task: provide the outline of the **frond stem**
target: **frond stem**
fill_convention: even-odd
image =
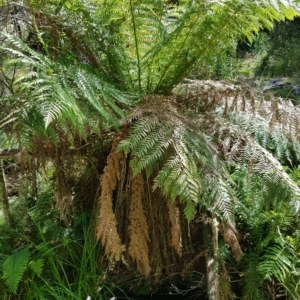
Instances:
[[[135,20],[134,13],[134,9],[132,4],[132,0],[130,0],[130,9],[132,21],[133,28],[134,34],[135,46],[137,59],[138,77],[139,92],[141,92],[141,70],[140,61],[139,46],[137,36],[137,32]]]
[[[177,56],[181,54],[182,52],[182,50],[191,33],[193,32],[193,29],[197,23],[199,17],[197,17],[195,21],[191,25],[188,33],[185,37],[178,50],[173,56],[171,60],[166,67],[165,67],[161,77],[157,84],[155,90],[154,88],[154,93],[157,93],[160,85],[164,78],[167,72],[172,65]]]

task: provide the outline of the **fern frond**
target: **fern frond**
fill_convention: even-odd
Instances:
[[[42,258],[37,258],[39,259],[35,259],[31,261],[30,261],[28,265],[31,270],[38,276],[40,277],[42,273],[44,265],[44,259]]]
[[[255,211],[256,217],[249,214],[248,225],[250,243],[254,244],[249,248],[249,253],[245,255],[243,262],[246,263],[246,269],[244,281],[244,291],[245,299],[252,299],[256,293],[255,289],[261,290],[264,282],[274,280],[284,287],[291,297],[295,299],[295,292],[289,283],[298,281],[298,276],[296,271],[298,263],[299,255],[296,250],[294,240],[285,235],[294,227],[294,219],[295,213],[286,207],[277,211],[268,210],[263,211],[264,208]],[[255,204],[252,197],[251,202],[251,209]],[[260,198],[254,201],[261,201]]]
[[[61,33],[59,42],[55,39],[58,49],[52,49],[57,56],[61,55],[59,51],[71,53],[74,60],[80,61],[84,59],[104,76],[125,90],[153,93],[159,93],[168,94],[176,84],[182,80],[195,62],[199,61],[205,65],[209,65],[216,56],[216,52],[209,49],[217,49],[224,53],[231,48],[235,37],[245,37],[249,39],[263,27],[271,28],[274,21],[286,18],[291,19],[297,16],[297,6],[284,0],[235,1],[183,1],[177,5],[173,5],[163,0],[150,1],[146,0],[135,1],[129,0],[119,2],[115,0],[94,0],[89,2],[89,6],[77,3],[78,8],[67,12],[70,17],[68,22],[64,22],[66,11],[60,12],[58,17],[49,12],[53,11],[53,6],[39,7],[39,17],[46,28],[56,37],[57,31]],[[80,20],[80,27],[75,20]]]
[[[235,226],[233,220],[235,219],[234,215],[233,204],[235,201],[235,195],[231,189],[229,188],[232,183],[228,182],[227,183],[223,181],[222,182],[221,178],[216,186],[212,186],[212,192],[211,196],[213,200],[213,209],[220,217],[222,219],[229,224],[235,228]],[[209,185],[209,180],[208,183]]]
[[[140,116],[133,124],[130,134],[125,140],[120,142],[118,148],[131,153],[131,165],[134,173],[138,173],[143,169],[149,174],[155,170],[152,166],[157,166],[156,170],[158,171],[154,179],[154,188],[160,188],[164,195],[173,199],[177,198],[186,204],[185,214],[189,221],[194,216],[196,204],[206,206],[208,199],[212,199],[212,205],[219,213],[219,215],[231,224],[234,224],[234,219],[232,207],[232,196],[230,191],[231,187],[223,183],[225,178],[229,179],[226,169],[218,158],[217,154],[218,152],[208,135],[204,134],[200,125],[184,115],[180,108],[176,106],[172,97],[163,99],[159,96],[151,96],[151,100],[150,104],[148,100],[150,96],[147,96],[143,104],[129,118],[134,120],[136,115]],[[203,193],[203,186],[205,186],[210,192]]]
[[[177,253],[181,258],[182,255],[182,231],[180,219],[180,211],[176,204],[177,203],[172,203],[172,201],[167,201],[167,204],[169,212],[169,218],[171,225],[171,244],[174,248]],[[193,213],[194,213],[192,208],[191,217],[189,213],[186,214],[192,218]]]
[[[215,137],[219,144],[219,148],[224,155],[226,160],[229,164],[237,163],[243,165],[248,165],[247,170],[248,174],[260,174],[268,183],[275,182],[283,187],[283,191],[287,186],[293,195],[291,202],[297,211],[299,210],[299,188],[289,176],[282,167],[279,160],[284,160],[291,161],[293,155],[298,155],[299,143],[299,134],[297,129],[300,123],[300,111],[289,101],[284,102],[280,99],[272,98],[268,101],[259,93],[250,92],[241,88],[226,83],[207,81],[200,82],[192,81],[186,84],[189,93],[180,100],[180,103],[184,103],[195,111],[199,110],[208,113],[207,117],[199,118],[197,120],[203,124],[214,124],[211,126],[207,126],[202,129],[206,134]],[[271,187],[271,184],[265,184],[264,189]]]
[[[257,271],[257,266],[259,261],[259,257],[254,253],[250,253],[244,257],[245,262],[247,263],[247,267],[244,276],[244,280],[243,299],[248,300],[254,300],[265,299],[262,292],[261,285],[262,287],[263,277]]]
[[[30,255],[28,248],[26,248],[22,250],[11,255],[4,261],[3,266],[3,277],[5,281],[6,284],[12,293],[16,293],[20,282],[27,267]]]
[[[265,279],[270,280],[273,276],[280,282],[285,282],[288,275],[293,269],[293,260],[292,258],[293,254],[288,252],[283,248],[279,245],[275,245],[268,248],[266,252],[262,257],[262,261],[258,264],[257,269],[257,273],[264,275]]]
[[[149,245],[148,247],[149,238],[148,225],[142,201],[143,199],[144,182],[143,175],[139,173],[133,177],[131,187],[132,191],[129,212],[129,217],[130,223],[128,229],[129,233],[130,241],[128,252],[132,258],[137,264],[137,268],[141,274],[147,276],[150,274],[151,270],[149,259]]]
[[[107,159],[107,166],[105,167],[103,175],[102,174],[100,182],[101,188],[101,194],[99,198],[99,203],[100,209],[99,220],[97,228],[97,239],[101,241],[105,247],[105,254],[109,256],[116,261],[120,260],[125,249],[125,247],[122,243],[121,239],[117,231],[117,224],[116,217],[113,210],[113,193],[117,184],[117,182],[120,178],[120,169],[122,164],[123,158],[123,152],[115,153],[117,145],[117,140],[113,144],[112,150],[110,154]]]
[[[23,74],[15,81],[15,85],[23,94],[27,92],[27,106],[32,103],[36,108],[44,117],[44,127],[46,128],[53,122],[59,121],[62,124],[68,122],[79,132],[87,124],[93,124],[89,121],[93,116],[93,120],[102,119],[102,125],[112,126],[116,126],[120,117],[124,116],[124,111],[127,107],[136,103],[137,97],[131,94],[119,91],[112,85],[83,65],[71,65],[67,66],[49,59],[43,55],[32,50],[25,44],[15,37],[7,36],[5,41],[11,46],[0,48],[15,56],[9,63],[18,65],[28,69],[29,73]],[[87,108],[82,109],[84,102]]]

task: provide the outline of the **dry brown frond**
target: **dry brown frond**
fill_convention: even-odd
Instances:
[[[100,179],[101,194],[99,198],[99,202],[100,210],[99,218],[97,230],[97,239],[100,239],[105,248],[105,254],[117,261],[121,259],[122,252],[125,250],[125,246],[122,243],[119,235],[117,231],[117,223],[115,215],[113,209],[113,193],[116,188],[118,180],[120,176],[120,170],[121,166],[124,161],[124,152],[116,152],[117,147],[118,143],[118,139],[115,139],[112,146],[112,149],[107,159],[107,165],[104,169],[104,172]]]
[[[289,99],[276,98],[273,94],[263,94],[262,91],[234,85],[227,82],[206,80],[201,81],[197,80],[191,80],[186,83],[178,86],[174,89],[174,93],[179,94],[175,102],[186,105],[191,108],[194,107],[198,110],[201,106],[201,111],[207,113],[213,113],[217,110],[223,110],[223,116],[234,115],[242,120],[246,116],[250,119],[264,121],[266,126],[271,132],[280,128],[283,134],[292,141],[300,141],[300,131],[297,129],[300,128],[300,105],[295,106]]]
[[[169,201],[167,201],[169,213],[169,218],[171,225],[171,244],[174,248],[177,253],[181,258],[182,255],[182,233],[180,221],[180,211],[178,207],[177,207],[175,203],[171,203],[170,199]]]
[[[224,239],[230,246],[234,257],[237,262],[238,262],[242,259],[243,255],[243,253],[240,246],[238,241],[237,234],[236,230],[234,229],[229,225],[225,223],[220,223],[219,226],[219,232],[223,235]]]
[[[137,268],[140,273],[146,276],[150,275],[151,269],[149,259],[149,249],[148,245],[149,239],[148,225],[142,202],[143,198],[144,185],[144,181],[142,173],[138,173],[132,180],[131,189],[132,190],[131,197],[129,213],[129,218],[130,222],[128,228],[129,235],[130,239],[129,250],[129,254],[133,260],[137,262]]]
[[[138,107],[135,107],[134,111],[129,115],[127,117],[125,122],[127,123],[146,115],[151,113],[151,119],[154,121],[163,119],[165,123],[166,122],[173,125],[181,121],[185,120],[184,118],[185,110],[183,110],[181,104],[176,100],[178,100],[176,96],[149,95],[146,95],[143,100]]]

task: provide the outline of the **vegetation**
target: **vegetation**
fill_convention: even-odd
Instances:
[[[230,66],[230,55],[240,40],[258,41],[257,34],[264,28],[270,30],[275,21],[292,20],[299,15],[299,5],[283,1],[164,1],[73,0],[53,1],[28,0],[11,2],[2,0],[0,82],[1,153],[3,178],[0,182],[0,197],[4,220],[1,226],[0,267],[2,299],[107,299],[116,296],[151,294],[161,287],[180,294],[180,285],[190,291],[196,284],[198,295],[207,295],[209,299],[298,299],[300,294],[299,173],[299,142],[300,108],[292,102],[250,88],[217,81],[188,79],[188,75],[199,78],[210,77],[224,78],[228,70],[235,74]]]

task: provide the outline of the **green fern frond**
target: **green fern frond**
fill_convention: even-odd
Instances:
[[[218,184],[216,186],[212,187],[213,191],[212,192],[212,196],[214,200],[213,203],[213,211],[214,211],[218,214],[220,218],[235,228],[233,220],[235,219],[233,206],[234,206],[235,199],[235,195],[232,189],[228,188],[232,183],[228,182],[225,182],[220,180]]]
[[[27,267],[30,255],[28,248],[26,248],[9,256],[4,262],[2,266],[3,268],[3,277],[5,281],[6,285],[7,285],[11,292],[16,293],[20,282]]]
[[[260,273],[257,272],[257,266],[259,261],[259,257],[254,253],[250,253],[245,255],[243,260],[247,265],[245,272],[243,275],[244,286],[243,287],[243,299],[246,300],[254,300],[265,299],[262,292],[262,288],[263,278]]]
[[[283,248],[279,245],[273,245],[267,249],[266,253],[262,256],[261,261],[257,267],[257,272],[263,275],[265,279],[270,280],[273,276],[280,282],[285,282],[288,275],[293,269],[293,260],[292,258],[293,254],[288,252]]]
[[[132,94],[119,91],[109,83],[83,65],[73,65],[67,66],[49,59],[43,55],[32,50],[25,44],[15,37],[7,36],[5,41],[11,46],[0,48],[15,56],[9,63],[18,65],[28,69],[29,73],[23,73],[19,78],[15,80],[15,86],[20,92],[27,95],[27,99],[26,106],[34,105],[38,113],[44,116],[44,128],[46,128],[54,122],[58,122],[62,125],[67,122],[78,132],[84,135],[83,129],[86,125],[96,123],[96,120],[100,120],[103,126],[117,126],[127,107],[135,104],[138,98]]]
[[[194,160],[183,152],[181,148],[177,145],[176,149],[177,153],[175,157],[170,157],[168,161],[164,165],[158,173],[154,180],[154,188],[158,187],[162,190],[165,195],[169,196],[174,199],[178,197],[182,202],[186,203],[188,215],[185,216],[189,217],[192,215],[191,211],[192,203],[194,203],[194,209],[196,204],[200,202],[202,191],[202,181],[199,175],[197,168],[195,168],[195,164]]]
[[[40,277],[42,273],[44,265],[44,260],[43,258],[39,258],[37,259],[31,260],[28,265],[28,266],[36,275]]]
[[[266,210],[260,213],[257,209],[255,218],[249,214],[248,225],[250,243],[254,245],[245,256],[243,261],[246,266],[244,281],[244,295],[245,299],[252,299],[256,289],[260,290],[263,286],[264,282],[274,280],[284,287],[291,297],[295,300],[295,289],[291,288],[290,282],[295,282],[299,279],[296,271],[299,259],[299,255],[295,249],[295,240],[285,235],[294,227],[295,214],[286,206],[285,210],[274,211]],[[252,207],[255,205],[252,200]]]
[[[185,199],[185,203],[184,214],[187,220],[190,221],[193,219],[196,213],[196,209],[194,201],[193,203],[190,199]]]

